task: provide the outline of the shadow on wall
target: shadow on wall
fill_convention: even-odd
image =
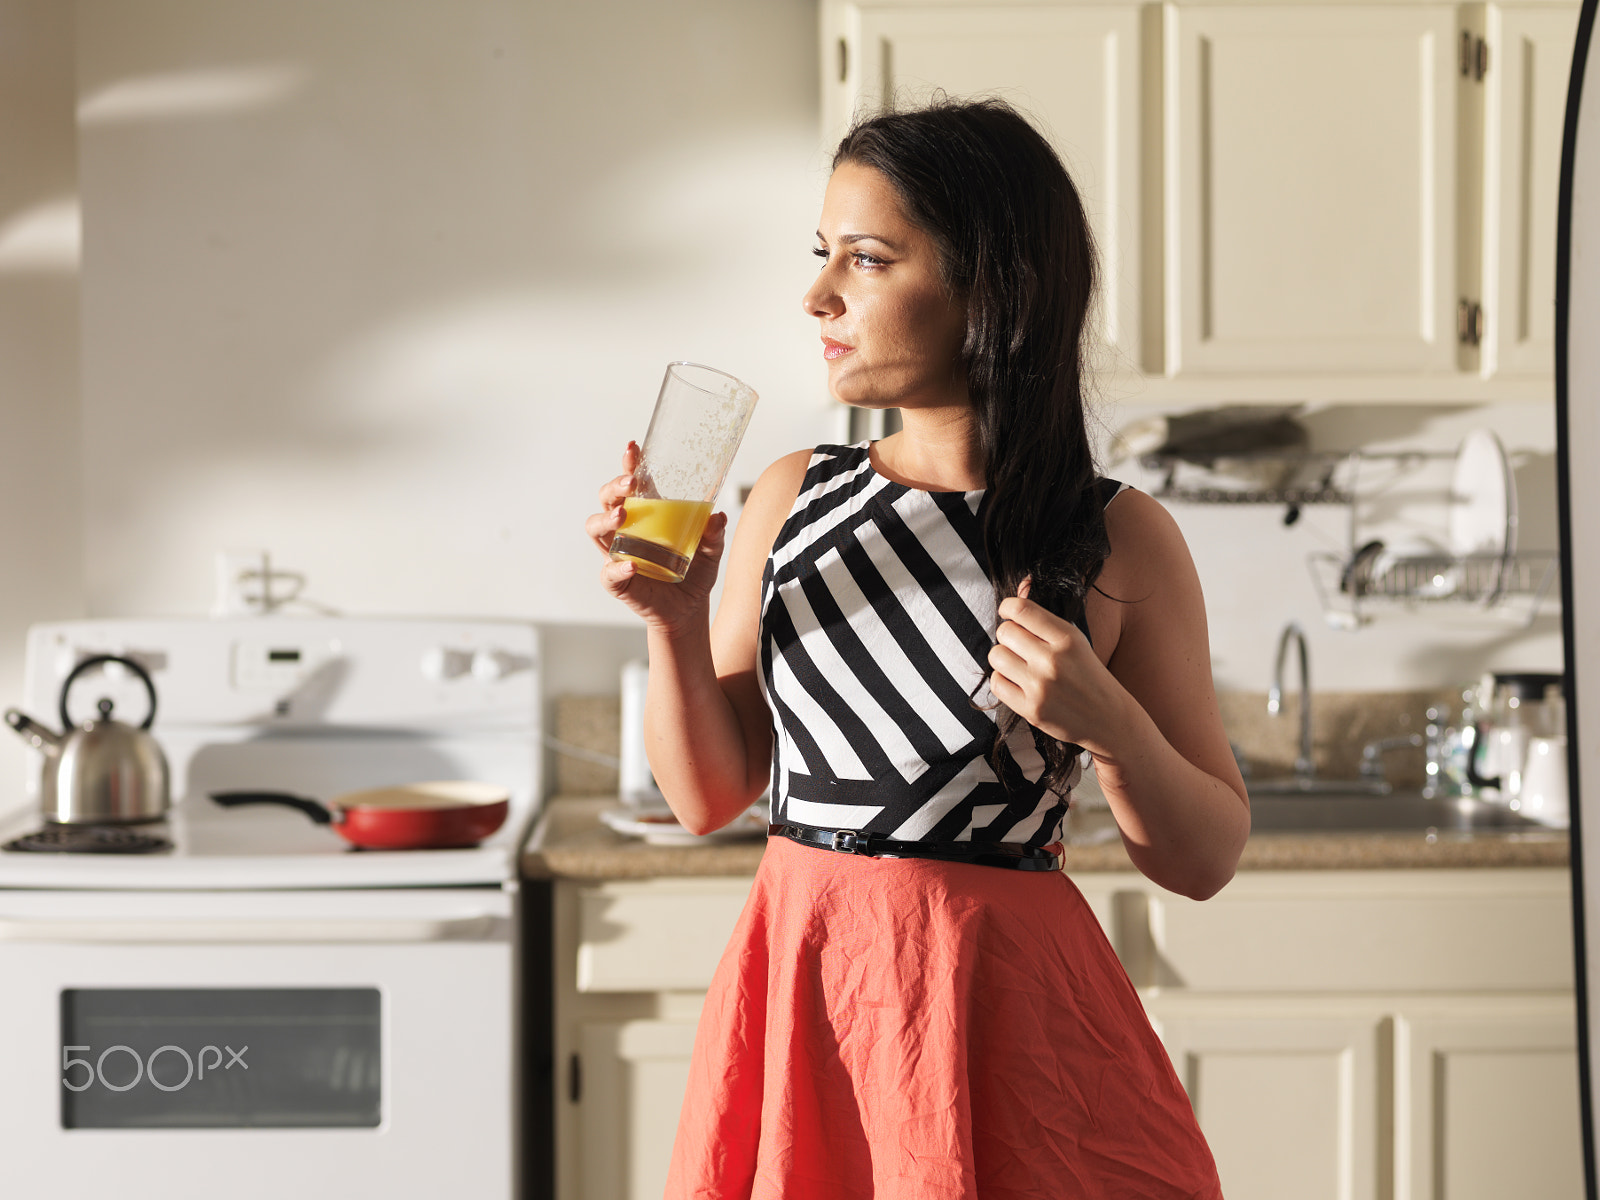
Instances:
[[[794,0],[782,4],[614,5],[603,30],[593,5],[528,5],[498,0],[401,7],[378,1],[250,10],[198,0],[154,6],[136,1],[95,8],[81,31],[82,158],[97,169],[86,181],[83,211],[99,257],[116,268],[92,274],[87,336],[91,360],[135,365],[133,373],[109,371],[128,431],[161,454],[257,457],[274,446],[338,461],[357,449],[450,436],[491,383],[493,353],[529,352],[563,310],[602,310],[605,291],[705,270],[708,223],[748,224],[750,203],[762,201],[763,141],[794,123],[795,97],[815,92],[814,5]],[[357,375],[399,343],[420,346],[364,405],[342,406]],[[490,326],[458,346],[420,340],[437,313],[488,319]],[[185,358],[152,373],[138,348],[171,345],[188,339]],[[91,422],[113,422],[112,397],[90,381]]]
[[[1474,682],[1486,669],[1487,662],[1497,671],[1524,670],[1561,670],[1559,663],[1552,663],[1545,647],[1552,642],[1559,648],[1562,631],[1560,613],[1545,612],[1538,615],[1526,626],[1509,628],[1504,633],[1482,634],[1473,644],[1463,645],[1421,638],[1400,652],[1399,663],[1403,669],[1413,672],[1419,677],[1454,678],[1466,683]],[[1516,656],[1518,648],[1537,646],[1528,650],[1529,662],[1520,665]],[[1560,583],[1551,584],[1551,594],[1559,595]]]
[[[1519,504],[1518,547],[1527,550],[1554,550],[1560,547],[1559,520],[1555,498],[1557,494],[1557,466],[1554,452],[1519,451],[1511,454]],[[1559,595],[1559,584],[1553,584],[1553,592]]]
[[[666,358],[702,356],[762,386],[765,425],[781,451],[822,439],[784,433],[822,410],[797,404],[816,375],[796,302],[812,269],[807,238],[821,184],[815,0],[628,0],[572,5],[483,0],[438,4],[219,5],[209,0],[129,0],[80,10],[78,80],[92,116],[82,136],[86,241],[83,434],[90,611],[192,611],[216,550],[260,545],[306,572],[328,602],[363,612],[492,610],[583,620],[591,601],[589,565],[574,531],[648,405]]]
[[[1307,431],[1312,450],[1344,450],[1377,444],[1417,442],[1427,438],[1431,427],[1438,419],[1456,416],[1471,411],[1474,406],[1466,405],[1421,406],[1417,405],[1371,405],[1354,404],[1327,407],[1302,415],[1298,419]]]

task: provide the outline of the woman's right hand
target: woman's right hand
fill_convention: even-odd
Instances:
[[[703,629],[709,624],[710,594],[715,583],[725,543],[727,518],[723,512],[711,515],[684,579],[676,584],[653,579],[639,573],[634,562],[609,558],[611,542],[624,520],[624,501],[632,492],[640,454],[637,443],[629,441],[623,456],[624,473],[603,485],[599,492],[601,511],[586,518],[585,532],[607,558],[600,575],[603,586],[653,627],[671,636],[697,625]]]

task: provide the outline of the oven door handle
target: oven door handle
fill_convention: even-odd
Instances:
[[[486,914],[454,918],[330,919],[104,920],[0,919],[0,942],[138,943],[364,943],[431,942],[453,940],[489,941],[499,935],[509,937],[509,921]]]

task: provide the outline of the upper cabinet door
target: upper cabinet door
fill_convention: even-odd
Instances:
[[[1555,250],[1559,176],[1566,103],[1578,13],[1571,7],[1490,7],[1488,11],[1485,101],[1488,130],[1484,204],[1485,375],[1553,375],[1554,365]]]
[[[1330,372],[1346,376],[1455,373],[1457,360],[1457,15],[1444,5],[1292,5],[1166,7],[1166,374],[1173,376]]]
[[[993,92],[1020,108],[1049,136],[1081,192],[1100,254],[1101,293],[1094,321],[1104,367],[1129,371],[1141,370],[1141,204],[1140,9],[1132,4],[1010,7],[829,5],[824,12],[824,64],[827,128],[835,141],[855,113],[880,107],[886,99],[908,104],[927,99],[935,88],[957,97]]]

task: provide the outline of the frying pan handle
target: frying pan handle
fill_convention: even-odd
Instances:
[[[275,804],[298,809],[320,824],[335,823],[332,811],[319,801],[286,793],[267,792],[236,791],[211,793],[211,799],[219,805],[230,807],[252,804]]]

